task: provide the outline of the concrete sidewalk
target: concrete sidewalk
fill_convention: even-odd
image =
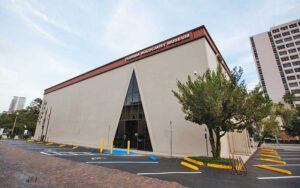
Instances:
[[[17,187],[151,187],[155,188],[160,187],[184,187],[179,184],[174,182],[169,182],[137,175],[113,169],[81,163],[54,157],[44,155],[34,152],[18,148],[10,145],[2,144],[0,143],[0,187],[10,187],[8,188]]]

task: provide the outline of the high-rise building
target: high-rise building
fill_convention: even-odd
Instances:
[[[24,109],[26,99],[27,98],[23,97],[14,96],[10,104],[9,108],[9,112],[15,112],[13,111]]]
[[[271,27],[269,31],[258,34],[251,37],[250,38],[254,59],[256,63],[260,81],[263,88],[264,93],[268,96],[275,102],[283,102],[282,96],[287,92],[295,93],[295,98],[294,105],[299,106],[300,104],[300,57],[300,19],[298,19],[293,21],[276,26]]]

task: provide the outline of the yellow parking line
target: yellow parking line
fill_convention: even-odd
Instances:
[[[259,160],[263,161],[276,163],[281,164],[288,164],[284,161],[276,160],[265,158],[259,158]]]
[[[55,144],[51,142],[44,145],[46,145],[47,146]]]
[[[278,152],[276,151],[262,151],[259,153],[270,154],[278,154]]]
[[[286,174],[290,174],[289,175],[293,173],[291,171],[279,168],[277,168],[265,165],[256,165],[257,167],[273,171],[282,173]]]
[[[199,169],[197,166],[190,164],[186,162],[182,161],[181,164],[182,165],[196,171],[200,170]]]
[[[58,146],[60,147],[65,147],[66,145],[65,144],[61,144],[61,145]]]
[[[200,166],[203,166],[205,164],[203,162],[192,159],[188,157],[184,157],[184,161],[185,160],[192,163],[196,164]]]
[[[78,146],[74,146],[73,145],[72,150],[77,149],[80,147]]]
[[[207,163],[207,166],[210,167],[222,169],[232,169],[232,166],[226,165],[215,164]],[[238,168],[240,168],[239,166]]]
[[[273,150],[274,152],[274,149],[270,148],[260,148],[260,150]]]
[[[271,155],[265,154],[260,154],[260,156],[272,158],[275,158],[280,159],[280,156]]]
[[[262,149],[259,151],[264,152],[278,152],[276,150],[270,149]]]

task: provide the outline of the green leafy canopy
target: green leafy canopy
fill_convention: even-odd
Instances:
[[[208,70],[202,75],[198,75],[196,79],[192,79],[189,75],[186,82],[184,83],[177,81],[177,85],[178,91],[171,90],[175,96],[179,101],[185,114],[185,119],[200,125],[205,124],[209,131],[209,139],[211,144],[213,156],[216,158],[220,157],[221,144],[220,143],[220,138],[228,132],[238,130],[242,130],[258,122],[269,115],[271,106],[271,101],[266,97],[263,94],[259,86],[249,93],[242,78],[243,70],[240,68],[234,68],[230,74],[226,74],[220,65],[219,65],[215,71]]]
[[[184,83],[177,81],[177,85],[179,92],[172,91],[182,105],[182,111],[186,114],[185,118],[188,120],[200,125],[205,124],[211,128],[217,128],[222,132],[232,131],[235,129],[243,129],[245,124],[241,123],[246,121],[244,115],[241,113],[245,110],[243,108],[247,94],[246,86],[243,81],[240,80],[243,72],[241,68],[240,69],[234,68],[230,77],[223,73],[222,69],[219,65],[216,71],[207,70],[203,75],[199,75],[196,80],[192,80],[189,75],[186,83]]]

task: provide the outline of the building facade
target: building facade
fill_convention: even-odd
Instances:
[[[11,112],[15,112],[13,111],[24,109],[26,99],[27,98],[23,97],[14,96],[10,104],[9,109],[8,111]]]
[[[282,98],[285,93],[288,92],[294,93],[296,97],[294,103],[296,106],[300,106],[300,35],[300,19],[298,19],[293,21],[276,26],[271,27],[269,31],[258,34],[251,37],[250,38],[251,45],[254,58],[258,72],[259,78],[265,94],[269,96],[274,102],[284,102]]]
[[[191,155],[211,155],[208,137],[206,137],[206,126],[200,126],[185,120],[180,104],[171,91],[177,89],[176,80],[186,81],[188,76],[194,73],[203,74],[208,68],[215,70],[219,63],[226,73],[230,72],[220,53],[205,27],[202,26],[189,31],[146,48],[112,62],[54,86],[45,90],[42,108],[35,133],[35,139],[41,139],[54,142],[99,148],[99,140],[104,139],[106,148],[112,141],[115,148],[127,148],[127,140],[130,140],[132,149],[154,152],[156,154],[180,156]],[[237,153],[249,154],[248,132],[241,133],[229,133],[222,138],[222,156],[227,158],[230,154]]]

